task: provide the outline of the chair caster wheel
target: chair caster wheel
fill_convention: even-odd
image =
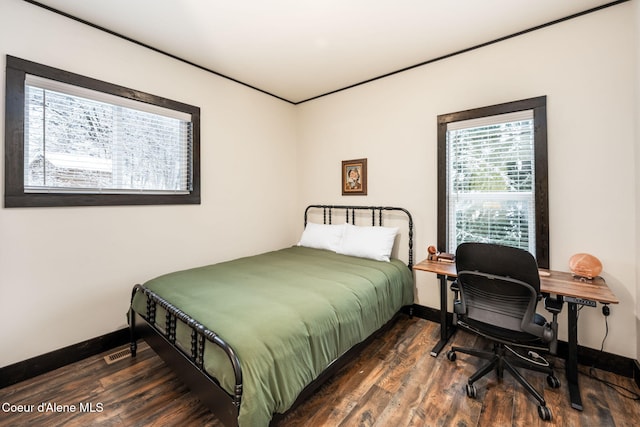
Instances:
[[[474,398],[474,400],[477,396],[477,389],[475,385],[471,384],[467,384],[466,386],[466,390],[467,396],[470,398]]]
[[[548,375],[547,377],[547,381],[548,385],[552,388],[559,388],[560,386],[560,382],[558,378],[556,376],[552,375]]]
[[[552,419],[552,415],[551,411],[548,407],[540,405],[538,407],[538,413],[540,418],[544,421],[549,421]]]
[[[453,350],[449,350],[446,354],[447,359],[452,362],[456,360],[456,354]]]

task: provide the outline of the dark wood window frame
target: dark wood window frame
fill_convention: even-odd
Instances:
[[[4,207],[11,207],[99,206],[124,205],[200,204],[200,109],[197,107],[80,75],[7,55],[6,62],[5,155],[5,188]],[[135,100],[190,114],[192,119],[193,150],[192,155],[192,190],[187,194],[95,194],[25,193],[24,188],[24,163],[25,77],[28,74]]]
[[[447,123],[526,110],[533,110],[534,116],[535,194],[536,248],[535,257],[540,268],[549,268],[549,214],[548,191],[547,121],[546,116],[546,96],[537,97],[490,106],[467,110],[438,116],[438,221],[438,249],[444,251],[448,247],[447,222],[448,215],[447,208],[447,170],[446,145]]]

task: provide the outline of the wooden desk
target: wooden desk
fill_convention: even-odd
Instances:
[[[540,269],[541,293],[556,295],[568,304],[568,353],[565,368],[569,387],[571,404],[573,408],[579,410],[583,409],[578,382],[577,355],[577,319],[578,305],[583,305],[595,307],[597,302],[604,304],[618,304],[618,300],[602,278],[598,277],[590,281],[584,281],[574,278],[571,273]],[[413,266],[414,270],[430,272],[437,274],[440,284],[440,312],[441,336],[439,341],[430,353],[433,357],[437,356],[455,331],[455,327],[448,321],[447,312],[447,280],[454,280],[457,276],[455,263],[424,260]]]

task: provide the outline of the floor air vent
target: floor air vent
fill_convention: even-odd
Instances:
[[[129,348],[127,348],[110,354],[104,357],[105,362],[108,364],[112,364],[120,360],[131,357],[131,352]]]

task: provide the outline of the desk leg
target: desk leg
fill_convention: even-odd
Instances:
[[[582,412],[583,408],[578,381],[577,356],[577,343],[578,339],[577,330],[577,304],[569,302],[568,307],[568,355],[565,368],[569,388],[571,405],[571,407]]]
[[[449,324],[447,314],[447,276],[442,275],[438,275],[440,283],[440,339],[431,351],[430,356],[437,357],[440,352],[448,342],[448,340],[455,330],[454,326]]]

